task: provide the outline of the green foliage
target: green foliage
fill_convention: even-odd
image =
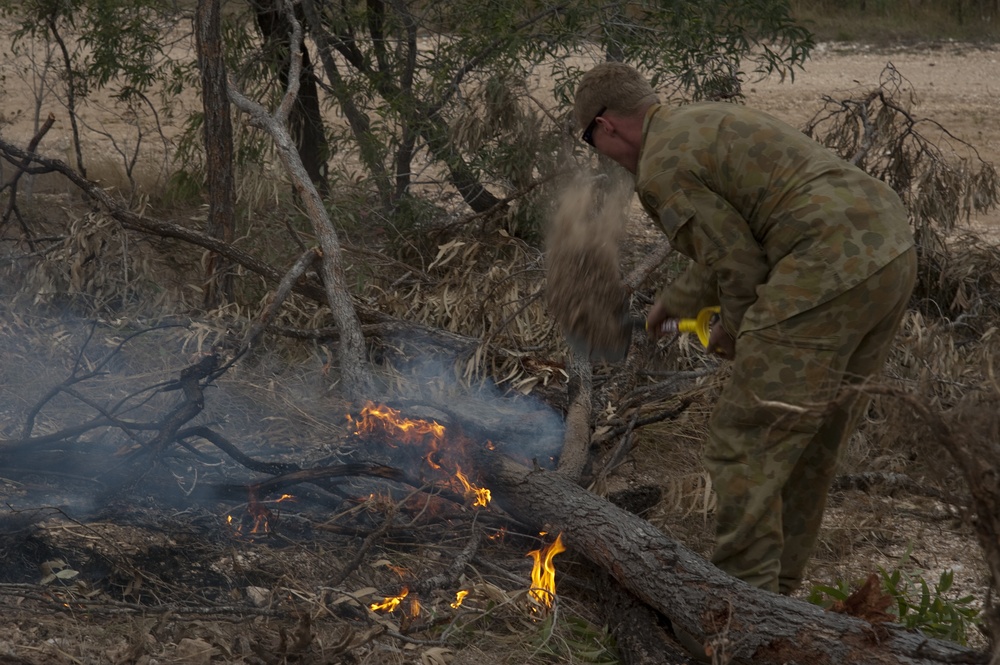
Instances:
[[[166,190],[162,198],[165,205],[180,206],[187,205],[200,200],[203,188],[203,177],[199,174],[184,168],[172,172],[167,182]]]
[[[529,639],[535,658],[531,662],[539,662],[538,657],[550,659],[554,662],[568,662],[592,665],[618,665],[619,661],[614,639],[607,627],[599,627],[578,616],[563,616],[557,612],[551,612],[537,626],[537,630]]]
[[[709,3],[692,0],[676,0],[671,3],[636,1],[527,4],[513,0],[460,0],[446,3],[344,2],[338,10],[314,0],[303,2],[303,20],[320,47],[321,59],[334,106],[367,117],[367,123],[352,122],[338,143],[360,158],[367,179],[391,214],[403,198],[417,194],[434,197],[444,184],[456,187],[477,212],[488,209],[504,195],[516,194],[566,165],[567,116],[575,83],[589,64],[614,56],[644,68],[660,86],[690,97],[735,97],[745,73],[791,75],[804,61],[813,43],[810,34],[791,20],[786,0],[725,0]],[[507,229],[521,237],[538,237],[535,220],[521,219]],[[537,76],[553,73],[553,88],[537,90]],[[433,166],[416,177],[416,165],[426,156]]]
[[[117,84],[114,94],[118,99],[128,102],[147,93],[156,83],[169,79],[171,64],[163,52],[168,33],[178,18],[162,8],[163,3],[151,0],[0,0],[0,15],[16,15],[19,25],[13,35],[13,47],[26,36],[61,39],[66,43],[72,62],[72,73],[81,92]]]
[[[947,595],[952,586],[954,577],[953,571],[947,570],[941,573],[939,580],[931,586],[919,571],[896,568],[890,572],[879,568],[884,590],[896,600],[896,615],[901,623],[909,629],[918,629],[931,636],[947,639],[965,645],[967,641],[969,628],[977,623],[980,611],[971,605],[975,598],[970,595],[955,599]]]
[[[456,190],[477,213],[495,209],[505,197],[521,198],[525,192],[542,195],[536,186],[567,166],[575,151],[590,159],[566,124],[572,93],[580,74],[592,64],[612,56],[641,67],[668,96],[738,98],[740,81],[749,76],[793,75],[814,45],[810,33],[791,19],[787,0],[630,0],[524,3],[519,0],[459,0],[429,3],[415,0],[301,0],[293,10],[306,32],[312,68],[320,82],[330,147],[331,181],[348,181],[369,191],[380,216],[391,219],[399,210],[413,214],[407,199],[447,200]],[[0,0],[0,11],[17,17],[17,35],[65,40],[71,52],[71,75],[81,92],[111,86],[119,99],[130,103],[157,88],[166,104],[183,90],[199,88],[198,70],[189,57],[176,59],[168,47],[172,26],[184,16],[169,4],[151,0]],[[248,95],[273,108],[285,87],[272,59],[264,51],[254,3],[227,10],[223,24],[226,66],[232,79]],[[234,123],[236,171],[255,173],[271,158],[270,139],[244,121]],[[185,135],[176,146],[177,163],[192,176],[202,171],[200,112],[188,117]],[[520,205],[505,230],[522,238],[540,238],[539,220]],[[285,11],[281,0],[256,3],[270,10]]]
[[[908,629],[916,629],[932,637],[947,639],[963,645],[967,644],[969,630],[979,622],[980,610],[972,606],[976,598],[970,595],[954,598],[950,593],[954,580],[954,573],[950,569],[942,572],[937,582],[929,583],[924,576],[924,571],[909,565],[909,550],[892,570],[878,568],[882,591],[894,601],[889,609],[899,622]],[[807,600],[812,603],[829,609],[835,602],[845,603],[859,584],[840,579],[832,585],[816,585],[810,588]]]
[[[848,580],[839,579],[834,582],[833,586],[817,584],[811,587],[807,596],[807,601],[811,603],[828,609],[832,606],[834,602],[845,602],[852,592],[852,585]]]

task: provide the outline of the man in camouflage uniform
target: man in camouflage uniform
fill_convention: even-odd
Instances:
[[[845,162],[797,130],[764,113],[730,103],[699,103],[676,107],[661,106],[648,82],[634,69],[621,63],[602,63],[584,75],[576,92],[574,114],[584,140],[634,174],[641,204],[658,223],[676,249],[693,260],[688,270],[659,294],[646,319],[653,331],[668,317],[691,317],[708,304],[721,306],[721,320],[712,328],[709,349],[733,361],[732,374],[711,416],[704,460],[718,494],[716,548],[712,560],[719,568],[758,587],[787,594],[797,589],[815,542],[840,452],[869,402],[857,388],[882,367],[914,286],[916,261],[906,210],[889,186]]]

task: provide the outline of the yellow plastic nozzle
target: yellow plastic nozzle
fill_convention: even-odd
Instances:
[[[716,306],[703,308],[698,314],[696,318],[684,318],[677,320],[677,331],[685,333],[695,333],[704,348],[708,348],[711,328],[714,319],[720,312],[720,307]]]

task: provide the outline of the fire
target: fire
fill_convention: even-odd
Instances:
[[[402,417],[399,411],[385,405],[368,402],[362,409],[357,420],[352,419],[348,413],[348,420],[354,422],[356,426],[355,435],[363,435],[379,432],[385,434],[391,440],[397,440],[404,444],[423,446],[427,451],[424,459],[433,470],[441,468],[436,458],[445,434],[445,427],[435,421],[415,420]]]
[[[253,525],[249,533],[256,534],[269,531],[269,521],[271,517],[271,512],[261,503],[256,498],[255,493],[251,492],[249,496],[247,511],[253,519]]]
[[[546,608],[551,608],[556,593],[555,580],[555,567],[553,563],[554,556],[566,550],[559,534],[551,544],[543,548],[529,552],[526,556],[531,556],[534,561],[531,577],[532,582],[529,591],[529,596]]]
[[[464,488],[465,495],[468,497],[474,497],[473,507],[487,507],[491,499],[491,493],[490,489],[478,487],[470,483],[456,463],[456,469],[455,476],[460,482]]]
[[[445,430],[443,426],[434,421],[416,420],[401,418],[399,410],[383,405],[376,405],[369,401],[361,411],[356,432],[360,434],[370,432],[379,429],[386,431],[393,431],[404,436],[404,442],[409,443],[420,442],[420,437],[429,434],[437,438],[443,438]]]
[[[264,503],[276,503],[293,502],[297,500],[294,495],[282,494],[279,498],[262,501],[258,499],[255,489],[251,488],[248,493],[248,499],[246,511],[242,518],[236,518],[231,514],[226,515],[226,521],[237,536],[257,535],[270,533],[274,518],[274,513],[266,507]]]
[[[255,491],[251,489],[248,494],[248,501],[244,517],[238,521],[230,514],[226,516],[227,524],[231,526],[237,536],[266,534],[270,532],[270,525],[274,514],[258,499]]]
[[[398,596],[385,598],[383,602],[379,603],[374,603],[369,606],[372,611],[382,611],[391,612],[395,610],[406,597],[409,592],[408,588],[404,587]]]
[[[469,592],[466,590],[459,590],[456,594],[456,600],[449,605],[454,609],[458,609],[462,604],[465,598],[467,597]]]
[[[368,402],[361,410],[357,418],[347,415],[347,419],[355,425],[355,435],[382,434],[388,445],[396,447],[396,443],[413,446],[420,450],[423,460],[438,477],[441,482],[446,482],[455,490],[472,499],[472,507],[487,507],[491,499],[491,490],[473,484],[461,470],[459,464],[452,461],[451,457],[462,457],[461,440],[455,442],[454,455],[443,455],[446,428],[435,421],[404,418],[399,411],[385,405]],[[486,448],[493,449],[495,445],[487,441]]]

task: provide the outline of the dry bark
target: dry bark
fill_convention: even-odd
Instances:
[[[566,417],[566,426],[561,451],[559,456],[558,471],[574,482],[579,482],[590,459],[593,372],[589,361],[574,353],[570,367],[570,392],[575,393],[571,398]]]
[[[668,627],[660,624],[666,623],[658,613],[625,589],[605,572],[601,571],[594,576],[603,601],[605,617],[616,639],[616,645],[624,665],[690,665],[694,663],[682,647],[674,643],[668,636]]]
[[[610,573],[620,584],[676,625],[712,648],[731,663],[761,665],[793,663],[816,665],[851,663],[856,665],[968,663],[987,663],[990,656],[952,643],[924,637],[894,624],[874,624],[852,617],[828,612],[806,602],[762,591],[723,573],[700,556],[670,538],[644,520],[622,510],[555,473],[529,470],[497,454],[479,451],[476,460],[481,478],[493,492],[494,501],[512,516],[536,528],[562,533],[565,544]]]
[[[229,88],[230,98],[239,109],[250,116],[253,123],[268,133],[274,141],[280,159],[292,178],[295,191],[301,198],[323,252],[321,270],[328,303],[340,333],[338,352],[344,392],[353,398],[372,395],[375,391],[375,382],[366,358],[365,345],[360,323],[347,287],[340,242],[320,195],[304,167],[288,129],[288,119],[298,91],[302,60],[293,56],[289,72],[286,93],[273,115],[257,103],[248,99],[230,83]],[[297,53],[301,45],[302,28],[286,1],[286,15],[293,28],[291,53]]]
[[[195,14],[195,32],[199,66],[201,73],[204,126],[203,135],[206,153],[206,178],[209,197],[208,230],[210,234],[229,245],[235,237],[235,189],[233,171],[233,137],[229,99],[226,90],[227,77],[223,54],[220,0],[199,0]],[[213,252],[206,268],[205,306],[211,308],[233,301],[234,287],[232,264]]]

